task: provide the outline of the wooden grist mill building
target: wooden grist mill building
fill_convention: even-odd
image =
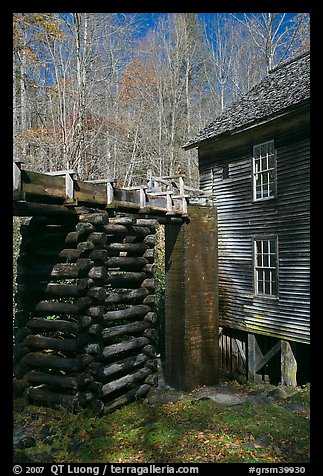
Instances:
[[[82,181],[74,170],[42,174],[26,170],[18,159],[13,163],[13,215],[31,217],[23,226],[17,277],[19,310],[15,322],[14,371],[16,393],[38,404],[65,405],[75,408],[89,406],[101,413],[113,410],[128,402],[146,395],[157,384],[158,364],[156,346],[161,325],[157,321],[157,305],[155,271],[157,228],[165,225],[166,278],[163,365],[166,384],[186,391],[202,385],[213,385],[218,381],[221,369],[233,374],[242,373],[250,379],[269,378],[274,382],[292,385],[308,380],[309,306],[309,55],[307,54],[271,71],[266,78],[186,144],[184,148],[198,147],[200,175],[200,190],[185,186],[181,176],[148,177],[147,184],[136,187],[119,188],[113,179]]]
[[[200,176],[200,188],[212,194],[218,217],[218,278],[221,367],[234,374],[242,372],[252,379],[260,379],[267,375],[272,379],[290,385],[309,380],[310,302],[310,222],[310,142],[309,138],[310,66],[310,54],[305,54],[272,70],[264,79],[224,112],[194,138],[184,145],[185,149],[198,148]]]

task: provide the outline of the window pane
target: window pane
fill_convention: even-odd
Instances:
[[[255,292],[258,294],[275,295],[277,292],[276,276],[277,274],[276,270],[277,262],[277,247],[276,240],[270,240],[267,239],[263,240],[255,240],[255,259],[254,263],[255,267]]]
[[[274,144],[273,140],[253,147],[254,160],[253,178],[254,184],[254,200],[267,199],[275,196],[275,163]]]

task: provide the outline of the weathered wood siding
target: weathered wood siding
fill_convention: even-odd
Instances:
[[[217,236],[216,217],[214,207],[195,206],[188,207],[190,222],[181,226],[166,225],[166,255],[165,350],[165,383],[179,389],[190,390],[202,385],[213,385],[217,383],[219,363],[218,327],[217,264]]]
[[[199,149],[201,190],[212,191],[217,208],[218,220],[219,296],[220,325],[224,326],[304,343],[309,343],[309,323],[310,303],[309,299],[310,241],[310,205],[309,201],[310,181],[310,158],[308,133],[300,121],[297,127],[287,130],[272,129],[270,135],[263,132],[258,138],[255,131],[242,133],[235,147],[204,146]],[[278,235],[278,297],[255,296],[253,281],[253,237],[267,235]],[[274,139],[277,153],[277,198],[253,203],[252,190],[252,146],[270,139]],[[223,168],[229,165],[229,178],[223,178]]]

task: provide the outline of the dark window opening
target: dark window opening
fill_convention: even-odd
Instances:
[[[229,164],[225,164],[227,165],[223,165],[222,170],[222,179],[228,179],[229,177]]]

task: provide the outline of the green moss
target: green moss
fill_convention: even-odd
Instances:
[[[280,404],[268,404],[256,407],[249,402],[241,405],[229,406],[218,404],[212,400],[191,401],[187,400],[161,405],[150,405],[141,401],[135,402],[101,418],[86,410],[76,415],[64,408],[57,410],[33,406],[24,406],[23,400],[15,403],[15,424],[24,426],[27,431],[31,431],[37,442],[37,447],[24,450],[25,460],[33,461],[38,458],[51,458],[52,462],[60,463],[67,462],[92,463],[106,462],[141,463],[153,462],[157,463],[228,462],[269,463],[304,463],[309,461],[309,418],[307,413],[294,412],[285,408],[287,403],[293,401],[301,402],[307,409],[309,404],[309,387],[307,386]],[[40,436],[46,424],[54,438],[48,441]],[[268,445],[256,444],[264,436],[269,441]]]

